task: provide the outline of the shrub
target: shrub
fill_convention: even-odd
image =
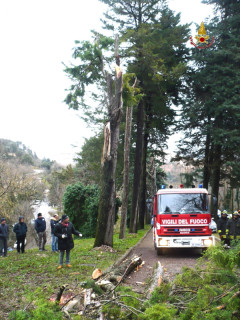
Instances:
[[[64,212],[68,215],[76,228],[82,233],[84,237],[95,237],[97,219],[98,211],[99,191],[98,186],[94,185],[89,185],[85,186],[79,182],[78,183],[70,185],[67,187],[63,197]]]

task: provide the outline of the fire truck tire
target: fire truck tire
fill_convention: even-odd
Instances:
[[[159,248],[155,249],[157,250],[157,255],[159,256],[163,254],[163,248]]]

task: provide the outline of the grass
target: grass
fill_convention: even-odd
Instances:
[[[32,249],[26,250],[26,253],[17,255],[17,251],[9,252],[7,258],[0,258],[0,319],[6,319],[9,311],[23,309],[28,303],[29,298],[38,288],[47,294],[44,295],[49,299],[54,294],[58,292],[60,286],[67,283],[69,290],[73,290],[77,284],[90,278],[93,271],[96,268],[103,270],[110,266],[122,255],[130,248],[138,242],[149,229],[147,225],[144,230],[139,230],[137,234],[127,234],[125,240],[118,239],[118,234],[114,234],[114,249],[116,252],[111,252],[92,250],[94,239],[75,239],[75,246],[70,255],[72,268],[65,268],[57,270],[59,255],[51,252],[50,246],[46,247],[48,251],[40,252],[36,249]]]

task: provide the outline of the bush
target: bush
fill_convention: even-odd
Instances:
[[[84,237],[95,237],[96,228],[98,212],[99,191],[98,186],[94,185],[89,185],[85,186],[79,182],[78,183],[70,185],[67,187],[63,197],[64,212],[68,215],[76,228],[82,233]]]

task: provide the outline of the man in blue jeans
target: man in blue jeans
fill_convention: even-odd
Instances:
[[[52,242],[51,244],[52,248],[52,252],[58,252],[58,239],[54,234],[54,229],[56,225],[59,221],[59,216],[57,214],[53,214],[55,215],[50,219],[51,233]]]
[[[61,222],[57,224],[56,225],[54,229],[54,234],[58,239],[58,248],[60,252],[59,257],[59,265],[58,269],[61,269],[63,266],[63,261],[65,250],[66,252],[66,266],[68,267],[72,267],[70,264],[70,251],[74,246],[74,242],[72,237],[72,233],[82,238],[82,234],[80,232],[76,231],[72,223],[70,221],[69,223],[69,218],[68,216],[64,214],[61,219]]]

